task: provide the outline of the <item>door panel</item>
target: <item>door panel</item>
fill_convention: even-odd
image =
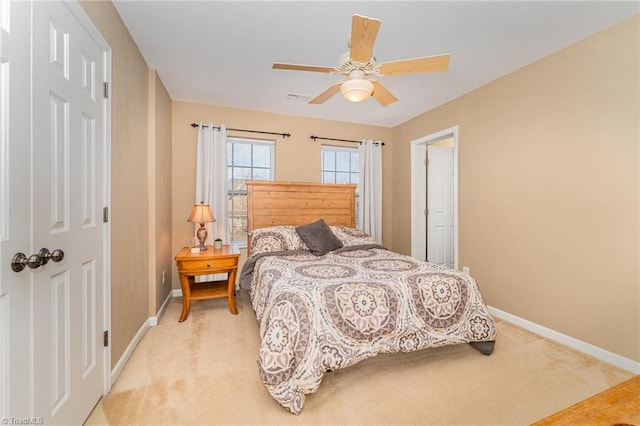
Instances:
[[[39,377],[35,392],[35,412],[54,423],[81,424],[102,394],[104,354],[101,345],[103,306],[103,222],[96,216],[102,209],[96,204],[103,202],[103,163],[101,159],[105,157],[104,124],[104,99],[95,92],[105,78],[99,71],[104,69],[102,52],[62,2],[38,2],[34,10],[33,70],[34,145],[38,147],[33,159],[33,175],[42,193],[33,199],[34,217],[34,244],[36,248],[61,249],[65,252],[64,261],[57,263],[50,262],[34,274],[34,320],[50,327],[34,327],[35,371],[45,371],[52,365],[51,375]]]
[[[427,202],[428,209],[427,224],[427,258],[429,262],[453,268],[454,264],[454,229],[453,184],[453,148],[449,147],[428,145],[427,150],[428,159],[427,178],[427,188],[428,193]]]
[[[33,418],[46,424],[82,424],[103,392],[106,361],[101,337],[105,324],[105,247],[109,237],[100,216],[108,188],[105,165],[109,154],[105,134],[107,102],[98,90],[106,79],[105,53],[93,40],[75,16],[82,10],[75,2],[0,0],[1,51],[0,86],[0,278],[0,418]],[[64,250],[64,256],[16,273],[11,268],[12,255],[19,251],[29,255],[39,253],[41,248]]]
[[[30,58],[31,6],[29,2],[0,0],[0,418],[7,419],[12,413],[26,415],[30,413],[33,387],[31,369],[32,365],[31,318],[31,290],[32,276],[27,270],[17,274],[11,269],[11,261],[15,253],[22,252],[28,256],[33,253],[31,244],[30,169],[29,165],[31,152],[30,135]]]

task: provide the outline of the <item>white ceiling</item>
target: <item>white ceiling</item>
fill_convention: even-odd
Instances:
[[[310,117],[392,127],[606,28],[639,12],[639,2],[585,1],[551,2],[475,1],[359,1],[345,2],[323,1],[121,1],[115,0],[114,4],[150,67],[155,68],[172,98],[177,100]],[[320,106],[285,99],[289,93],[313,97],[341,78],[337,75],[272,69],[273,62],[328,66],[337,66],[340,55],[347,51],[346,39],[350,32],[353,13],[381,19],[382,23],[373,51],[378,63],[446,53],[451,54],[450,69],[444,72],[382,77],[381,81],[400,101],[383,108],[373,98],[360,103],[351,103],[338,94]]]

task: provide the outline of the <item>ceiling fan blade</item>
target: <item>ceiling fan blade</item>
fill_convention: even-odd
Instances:
[[[313,66],[292,64],[280,63],[273,63],[272,69],[294,70],[301,71],[306,71],[326,73],[333,73],[336,69],[332,67],[318,66]]]
[[[380,74],[386,76],[436,71],[448,70],[450,55],[448,54],[441,55],[418,58],[383,63],[380,67]]]
[[[312,99],[307,103],[311,104],[321,104],[323,103],[339,92],[342,81],[339,82],[335,83],[324,91]]]
[[[372,96],[384,107],[399,100],[378,81],[373,81],[374,88]]]
[[[350,48],[350,57],[353,62],[368,63],[371,58],[375,41],[381,24],[380,20],[367,17],[355,14],[352,18],[352,24]]]

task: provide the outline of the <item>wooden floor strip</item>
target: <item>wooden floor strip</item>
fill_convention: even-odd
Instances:
[[[565,409],[534,423],[535,426],[550,425],[640,425],[640,374],[617,385]]]

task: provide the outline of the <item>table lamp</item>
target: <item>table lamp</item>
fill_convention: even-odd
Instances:
[[[205,243],[207,236],[207,230],[204,224],[217,221],[213,215],[209,204],[204,204],[206,203],[202,202],[193,206],[192,211],[187,221],[200,224],[200,228],[196,232],[197,237],[200,243],[199,250],[207,250]]]

